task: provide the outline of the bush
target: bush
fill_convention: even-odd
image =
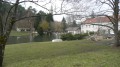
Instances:
[[[74,40],[74,36],[70,33],[66,33],[68,34],[62,34],[61,37],[62,40]]]
[[[93,32],[89,32],[90,35],[93,35],[95,33]]]
[[[81,34],[75,34],[74,37],[76,40],[79,40],[84,38],[85,37]]]
[[[68,34],[62,34],[61,37],[62,40],[80,40],[86,38],[84,37],[89,35],[87,33],[83,34],[77,34],[73,35],[70,33],[66,33]]]

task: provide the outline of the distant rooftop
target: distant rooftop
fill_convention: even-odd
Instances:
[[[99,23],[110,22],[110,20],[106,17],[96,17],[94,18],[88,18],[82,23],[88,24],[95,23]]]
[[[65,30],[70,31],[75,31],[81,28],[77,27],[70,27]]]

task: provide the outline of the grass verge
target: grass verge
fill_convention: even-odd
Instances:
[[[38,42],[28,43],[12,45],[7,45],[6,47],[4,61],[4,67],[120,67],[120,49],[118,48],[113,48],[109,46],[97,45],[94,42],[86,40],[76,40],[74,41],[66,41],[57,43],[47,42]]]
[[[23,36],[30,35],[30,33],[28,32],[23,32],[11,31],[10,36]]]

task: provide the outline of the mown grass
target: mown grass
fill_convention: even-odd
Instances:
[[[3,62],[4,67],[120,67],[120,49],[118,48],[114,48],[110,46],[104,45],[104,47],[102,43],[102,45],[96,45],[96,43],[91,41],[85,40],[78,40],[74,41],[66,41],[57,43],[47,42],[40,42],[28,43],[12,45],[7,45],[6,48],[5,52],[4,63]]]
[[[28,32],[23,32],[11,31],[10,36],[21,36],[30,35],[30,33]]]

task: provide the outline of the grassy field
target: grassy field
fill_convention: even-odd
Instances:
[[[23,32],[11,31],[10,37],[11,36],[21,36],[30,35],[30,33],[28,32]]]
[[[97,43],[95,42],[90,41],[86,40],[80,40],[82,41],[77,40],[75,41],[66,41],[57,43],[47,42],[42,42],[26,43],[22,44],[8,45],[6,47],[4,61],[4,67],[120,67],[120,48],[117,48],[109,46],[102,44],[97,45]]]

